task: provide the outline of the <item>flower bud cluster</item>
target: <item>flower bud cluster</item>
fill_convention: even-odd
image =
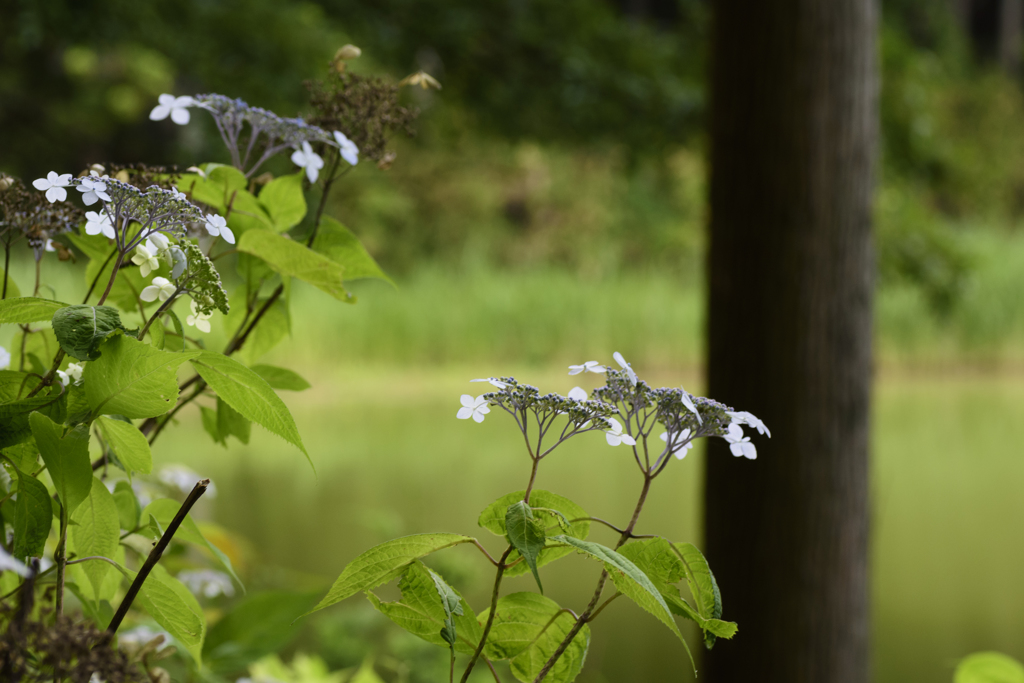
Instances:
[[[580,401],[553,393],[541,394],[538,388],[527,384],[520,384],[512,377],[497,378],[506,386],[498,391],[484,394],[483,398],[492,404],[500,406],[517,415],[534,414],[541,420],[557,415],[565,415],[576,428],[584,428],[589,423],[605,428],[610,427],[609,418],[617,414],[619,410],[614,406],[599,400],[590,400]]]
[[[187,266],[182,281],[186,283],[187,289],[195,305],[196,314],[209,316],[215,309],[226,315],[229,311],[228,295],[223,287],[220,276],[212,262],[195,243],[186,239],[179,241],[180,248],[184,250]]]
[[[710,436],[727,436],[729,426],[734,420],[729,414],[733,409],[710,398],[694,396],[680,388],[660,388],[650,391],[657,409],[656,420],[665,427],[668,432],[676,433],[689,429],[694,438]],[[689,404],[695,408],[696,412],[691,410],[684,398],[689,398]]]

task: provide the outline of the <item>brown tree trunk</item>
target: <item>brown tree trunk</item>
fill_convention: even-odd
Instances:
[[[739,634],[731,641],[721,641],[705,659],[705,680],[720,683],[865,683],[869,677],[868,467],[873,267],[870,226],[877,129],[876,3],[872,0],[715,0],[712,69],[709,295],[709,396],[765,419],[774,438],[754,437],[759,454],[755,461],[734,458],[720,439],[710,445],[706,473],[706,551],[724,598],[724,618],[739,621]]]
[[[1001,66],[1009,74],[1015,76],[1020,75],[1022,32],[1024,28],[1024,0],[1001,0],[999,15],[998,55]]]

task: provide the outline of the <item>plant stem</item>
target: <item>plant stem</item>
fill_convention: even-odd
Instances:
[[[49,386],[53,383],[53,379],[65,355],[64,349],[59,349],[51,366],[51,367],[45,376],[44,375],[39,384],[30,391],[26,398],[30,398],[34,396],[45,387]]]
[[[86,304],[88,300],[95,288],[101,275],[112,258],[118,253],[118,249],[115,247],[114,251],[108,256],[94,278],[83,300],[83,304]]]
[[[598,603],[609,575],[607,570],[603,570],[592,598],[586,609],[581,613],[572,627],[551,657],[547,661],[532,683],[540,683],[565,651],[585,624],[595,616]],[[643,487],[629,525],[624,529],[615,548],[616,550],[628,541],[637,522],[649,492],[653,477],[645,474]]]
[[[150,327],[155,320],[175,302],[178,295],[182,292],[182,288],[178,287],[172,296],[171,296],[164,302],[161,305],[147,321],[138,334],[138,339],[142,340]]]
[[[499,591],[503,576],[506,567],[505,562],[512,551],[514,547],[510,544],[501,557],[496,572],[495,582],[493,587],[489,613],[487,621],[485,625],[478,645],[471,658],[463,675],[460,680],[460,683],[466,683],[474,667],[484,648],[488,636],[493,624],[496,612],[496,606],[499,596]]]
[[[113,271],[106,287],[102,295],[96,305],[99,306],[103,304],[110,292],[118,274],[121,266],[123,262],[124,254],[118,251],[118,256],[113,267]]]
[[[540,458],[536,457],[533,460],[530,478],[525,493],[523,500],[529,506],[529,500],[539,467]]]
[[[63,611],[64,583],[65,585],[66,551],[68,517],[67,510],[62,501],[60,507],[60,536],[58,544],[54,554],[54,558],[57,570],[57,587],[55,599],[55,613],[57,617],[61,616]]]
[[[10,246],[10,241],[5,240],[5,252],[4,275],[2,294],[1,299],[6,299],[8,286],[9,270]]]
[[[152,436],[148,441],[151,446],[155,440],[163,430],[166,425],[170,422],[173,416],[200,394],[206,388],[206,383],[200,380],[200,383],[190,396],[182,401],[167,415],[165,419],[157,423],[156,428]]]
[[[209,479],[198,481],[161,537],[150,553],[125,595],[107,629],[108,639],[114,635],[122,622],[143,584],[157,563],[175,533],[193,506],[205,492],[210,483]]]

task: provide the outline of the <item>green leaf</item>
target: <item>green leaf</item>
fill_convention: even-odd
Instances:
[[[211,627],[206,637],[203,649],[203,658],[206,665],[213,674],[226,675],[243,670],[250,664],[269,654],[280,652],[300,633],[291,623],[308,611],[316,601],[316,594],[308,592],[274,591],[261,591],[242,599],[222,618]]]
[[[175,371],[182,363],[200,353],[195,351],[176,353],[161,351],[149,345],[122,335],[114,335],[102,345],[100,358],[86,365],[83,375],[87,398],[94,414],[120,414],[130,419],[154,417],[164,414],[174,407],[179,394]]]
[[[217,415],[218,433],[222,435],[225,439],[229,435],[235,436],[244,444],[248,444],[251,432],[251,422],[239,413],[219,397],[217,398]]]
[[[27,557],[41,557],[51,528],[53,513],[50,497],[46,487],[35,478],[18,469],[16,473],[18,481],[18,494],[15,502],[13,523],[14,535],[13,557],[23,562]]]
[[[372,656],[368,656],[364,661],[360,667],[351,678],[346,681],[346,683],[384,683],[383,679],[377,675],[373,667],[373,661]]]
[[[183,543],[190,543],[198,547],[209,551],[244,592],[245,588],[235,572],[228,556],[216,546],[208,541],[199,529],[190,515],[186,515],[174,536],[174,540]],[[150,503],[142,512],[141,519],[149,519],[151,515],[162,529],[166,529],[174,518],[180,508],[180,504],[176,501],[168,499],[159,499]]]
[[[156,622],[170,633],[189,653],[197,663],[201,663],[202,649],[206,626],[203,612],[196,599],[184,584],[169,575],[163,567],[158,563],[143,584],[136,601]]]
[[[8,274],[5,275],[5,270],[0,267],[0,292],[2,292],[6,282],[6,298],[8,299],[21,297],[20,291],[17,286],[13,278]]]
[[[303,184],[304,170],[297,173],[278,177],[266,185],[257,197],[272,221],[277,232],[285,232],[299,223],[308,211],[303,191]]]
[[[438,550],[464,543],[475,542],[473,538],[451,533],[430,533],[407,536],[392,540],[374,547],[360,555],[348,564],[329,590],[327,594],[310,613],[317,611],[341,601],[359,592],[366,591],[387,582],[401,574],[414,561]]]
[[[205,406],[200,406],[201,417],[204,429],[211,437],[214,442],[226,446],[226,436],[221,434],[217,417],[217,411]]]
[[[297,278],[311,284],[341,301],[355,304],[355,297],[345,290],[343,283],[345,270],[343,266],[295,241],[269,231],[253,230],[242,235],[237,244],[238,250],[261,258],[279,274]]]
[[[678,552],[682,561],[688,585],[695,602],[699,615],[708,623],[701,626],[705,629],[705,641],[708,649],[714,644],[716,635],[731,638],[736,630],[736,625],[731,622],[720,622],[732,625],[732,631],[724,630],[715,622],[721,619],[722,611],[722,600],[720,590],[708,564],[700,550],[690,543],[677,543],[673,546]]]
[[[631,599],[644,609],[656,617],[674,633],[684,645],[696,673],[696,667],[689,649],[673,618],[672,613],[665,600],[647,575],[632,562],[617,552],[600,544],[581,540],[563,535],[551,537],[551,541],[568,545],[585,555],[602,562],[619,591]]]
[[[97,477],[91,477],[91,488],[88,496],[69,518],[73,523],[68,528],[70,547],[77,557],[100,556],[113,559],[119,545],[120,529],[120,520],[117,506],[113,497],[104,484]],[[103,586],[104,580],[112,569],[111,565],[102,561],[88,561],[80,566],[90,582],[95,598],[111,599],[113,594],[104,594]]]
[[[96,419],[96,423],[108,445],[123,466],[130,479],[133,472],[148,474],[152,472],[152,455],[148,440],[132,423],[103,416]]]
[[[954,674],[954,683],[1024,683],[1024,666],[1013,658],[998,652],[980,652],[969,655],[959,662]]]
[[[367,591],[367,597],[375,608],[405,630],[430,643],[443,647],[454,646],[456,651],[465,654],[473,653],[483,632],[469,605],[461,601],[461,595],[418,560],[410,564],[403,574],[398,586],[402,594],[401,600],[393,602],[382,602],[372,591]],[[452,631],[446,632],[450,626]]]
[[[184,330],[181,322],[177,315],[172,310],[168,309],[165,313],[166,316],[170,317],[175,330],[176,336],[172,336],[165,331],[165,350],[175,352],[181,352],[185,350],[185,343]]]
[[[56,312],[69,305],[58,301],[29,297],[22,298],[11,298],[0,300],[0,324],[25,324],[51,320]]]
[[[32,473],[38,469],[39,452],[34,443],[30,441],[16,445],[4,447],[2,453],[13,462],[15,467],[23,472]]]
[[[266,381],[254,372],[240,363],[222,354],[211,352],[204,352],[191,360],[193,366],[206,383],[213,388],[217,395],[247,419],[260,425],[296,446],[309,458],[290,412]]]
[[[262,357],[276,346],[290,334],[291,322],[286,303],[281,298],[267,309],[259,323],[248,337],[245,344],[236,355],[243,363],[251,363]],[[241,307],[237,307],[238,313],[238,318],[230,317],[225,325],[230,329],[238,327],[244,314]],[[266,299],[259,299],[253,308],[260,309],[264,304]]]
[[[157,349],[164,350],[166,343],[164,326],[161,321],[158,319],[153,321],[149,328],[148,332],[151,344]]]
[[[99,299],[111,278],[116,260],[116,245],[102,235],[89,236],[82,234],[67,233],[66,236],[89,257],[90,261],[85,271],[85,283],[88,288],[95,282],[90,298]],[[119,269],[106,301],[115,304],[123,310],[136,310],[139,303],[138,297],[144,287],[149,284],[141,275],[140,268],[129,267]],[[167,275],[166,266],[162,266],[161,273]]]
[[[384,272],[358,239],[349,229],[333,218],[323,215],[313,246],[314,250],[325,255],[334,262],[343,266],[346,280],[369,278],[383,279],[393,285],[395,284]]]
[[[561,513],[569,520],[581,520],[571,523],[571,533],[566,534],[584,540],[589,534],[590,526],[589,515],[579,506],[570,500],[545,490],[536,489],[531,491],[530,504],[535,511],[539,509],[550,509]],[[479,517],[478,525],[500,536],[506,536],[505,523],[505,516],[508,506],[518,500],[522,500],[525,494],[525,489],[503,496],[486,508]],[[548,546],[541,552],[537,562],[537,568],[573,553],[573,549],[563,546]],[[524,561],[506,571],[506,577],[518,576],[531,570]],[[513,561],[519,556],[515,551],[508,560]],[[557,533],[557,527],[550,533]]]
[[[265,379],[274,390],[304,391],[312,386],[306,380],[296,373],[288,369],[267,365],[254,365],[249,368]]]
[[[550,599],[538,594],[522,592],[504,596],[497,602],[493,624],[484,651],[486,658],[494,660],[510,659],[512,672],[518,680],[531,683],[575,624],[575,618]],[[544,680],[565,683],[574,680],[583,667],[589,645],[590,633],[589,626],[585,624],[550,671]],[[489,609],[477,616],[481,624],[487,620]]]
[[[531,508],[524,501],[520,500],[507,507],[505,523],[508,538],[511,543],[524,559],[531,570],[542,594],[543,588],[537,568],[537,557],[545,545],[546,537],[543,526],[535,519]]]
[[[63,307],[54,313],[52,317],[53,330],[63,350],[69,355],[79,360],[92,361],[99,357],[98,348],[101,343],[117,330],[124,331],[117,309],[107,306],[94,306],[77,305]]]
[[[58,497],[70,516],[90,495],[93,477],[88,448],[89,434],[87,425],[80,425],[62,435],[62,427],[40,413],[32,413],[29,420],[36,443],[55,487]]]
[[[133,490],[128,482],[122,480],[117,482],[112,495],[118,512],[120,528],[126,530],[133,530],[138,526],[140,519],[140,509],[138,501]]]
[[[60,388],[51,389],[47,394],[0,404],[0,448],[6,449],[32,439],[32,431],[29,423],[30,417],[35,411],[46,411],[51,404],[56,404],[60,399]]]

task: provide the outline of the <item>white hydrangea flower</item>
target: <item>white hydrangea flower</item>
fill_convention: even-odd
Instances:
[[[352,167],[358,163],[358,158],[359,150],[355,143],[342,133],[334,130],[333,135],[340,149],[340,154]]]
[[[699,424],[703,424],[701,415],[700,414],[692,400],[692,396],[683,388],[681,386],[682,397],[681,395],[681,400],[684,406],[692,413],[696,416]]]
[[[193,299],[190,303],[192,313],[186,317],[186,322],[188,326],[195,326],[200,332],[208,333],[212,330],[209,321],[213,314],[208,313],[201,313],[198,309],[195,301]]]
[[[4,369],[9,367],[11,359],[11,355],[4,347],[0,347],[0,369]]]
[[[58,370],[57,374],[61,382],[64,386],[68,386],[71,384],[80,385],[82,380],[82,375],[84,368],[79,364],[73,363],[69,363],[65,371]]]
[[[319,171],[324,165],[322,158],[314,152],[308,141],[303,141],[301,149],[295,151],[291,157],[292,162],[298,166],[305,169],[306,174],[310,182],[313,183],[317,180]]]
[[[457,419],[467,419],[472,418],[475,422],[480,423],[484,422],[485,417],[490,411],[487,400],[482,395],[475,398],[470,395],[461,395],[460,400],[462,405],[457,414]]]
[[[148,277],[151,272],[159,269],[159,262],[154,253],[153,253],[143,245],[139,244],[136,248],[136,253],[131,257],[132,262],[139,266],[142,277]]]
[[[158,299],[162,302],[167,301],[176,292],[176,287],[172,282],[165,278],[161,277],[156,277],[152,279],[152,284],[144,288],[140,295],[140,299],[147,302],[155,301]]]
[[[209,569],[201,569],[197,570],[185,570],[178,573],[177,578],[188,587],[194,595],[212,599],[221,595],[232,597],[235,593],[233,584],[229,576],[225,573]]]
[[[226,241],[231,244],[235,244],[235,238],[231,229],[227,226],[226,219],[220,215],[210,214],[206,214],[206,220],[205,227],[208,233],[212,236],[221,236]]]
[[[76,189],[82,193],[82,198],[83,202],[86,206],[90,206],[101,200],[108,202],[112,201],[109,195],[106,191],[107,185],[102,180],[90,177],[82,179]]]
[[[165,120],[169,115],[173,122],[179,125],[184,125],[190,122],[190,114],[188,107],[193,106],[194,102],[193,98],[189,96],[176,97],[170,94],[160,94],[158,98],[159,103],[151,112],[149,118],[154,121]]]
[[[576,386],[568,392],[567,397],[572,400],[580,402],[586,401],[588,399],[588,395],[586,391],[580,387]]]
[[[606,373],[606,368],[598,363],[598,361],[588,361],[579,365],[569,365],[569,375],[573,375],[590,372],[591,373]]]
[[[493,378],[474,379],[469,381],[474,382],[486,382],[490,384],[499,390],[504,389],[508,386],[507,383],[501,381],[497,379],[492,377]]]
[[[95,235],[102,234],[110,239],[115,239],[115,232],[110,218],[104,211],[98,212],[89,211],[85,213],[86,219],[85,231],[87,235]]]
[[[182,192],[175,186],[171,186],[171,191],[174,198],[180,200],[187,200],[187,196]]]
[[[727,413],[732,419],[734,423],[741,424],[746,424],[757,430],[759,434],[766,435],[771,439],[771,433],[763,421],[758,418],[748,411],[739,411],[737,412],[729,412]]]
[[[730,445],[730,450],[735,457],[745,457],[752,460],[756,458],[756,448],[749,437],[744,436],[742,428],[736,423],[731,423],[728,428],[728,433],[723,437]]]
[[[163,234],[159,232],[153,232],[148,235],[146,239],[145,246],[152,254],[157,255],[168,249],[170,243],[168,238]]]
[[[626,371],[627,376],[633,386],[636,386],[638,380],[637,376],[631,367],[629,363],[627,363],[621,353],[616,351],[613,355],[614,360],[619,364],[622,369]]]
[[[44,191],[47,199],[50,203],[67,200],[67,192],[65,188],[71,184],[72,180],[72,174],[64,174],[58,175],[55,171],[50,171],[45,178],[40,178],[33,181],[33,185],[37,190]]]
[[[685,458],[688,451],[693,448],[693,442],[689,441],[691,432],[690,428],[684,428],[680,433],[676,440],[678,444],[672,453],[677,459],[681,460]],[[668,443],[669,434],[667,432],[660,434],[660,439]]]
[[[55,252],[56,248],[52,245],[54,244],[52,239],[47,238],[43,249],[47,252]]]
[[[612,428],[605,430],[607,444],[613,446],[617,446],[624,443],[633,447],[636,443],[635,439],[622,431],[622,425],[614,418],[607,418]]]

